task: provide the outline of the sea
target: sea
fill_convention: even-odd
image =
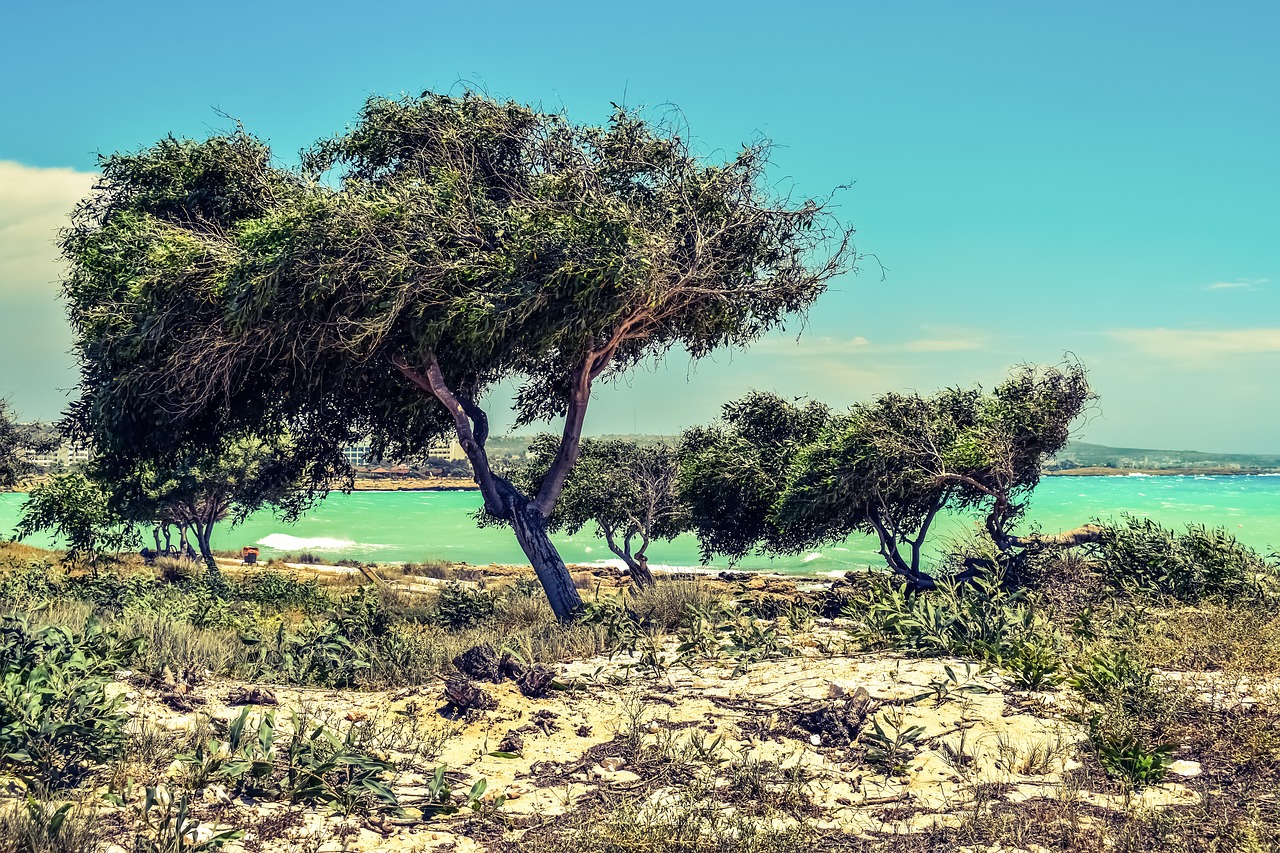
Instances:
[[[285,524],[268,512],[258,512],[236,527],[224,522],[214,529],[213,548],[235,550],[250,545],[259,547],[263,558],[310,553],[328,560],[351,559],[391,563],[443,560],[474,564],[527,564],[509,529],[476,526],[474,515],[481,501],[476,491],[335,492],[297,522]],[[1227,529],[1243,542],[1265,553],[1280,549],[1280,475],[1240,476],[1131,476],[1045,477],[1033,494],[1022,533],[1032,526],[1051,533],[1087,522],[1117,519],[1124,515],[1147,516],[1175,529],[1194,522]],[[749,556],[734,568],[804,575],[832,575],[881,563],[873,537],[856,534],[845,541],[786,557]],[[686,534],[670,542],[654,542],[648,551],[654,568],[719,570],[731,567],[722,557],[702,565],[696,538]],[[574,564],[620,564],[588,527],[575,536],[552,536],[566,561]],[[978,517],[952,513],[936,521],[930,538],[936,555],[952,540],[969,535],[981,525]],[[18,493],[0,494],[0,536],[10,536],[26,496]],[[61,543],[39,535],[29,540],[32,545],[55,548]]]

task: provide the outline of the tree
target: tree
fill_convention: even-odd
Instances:
[[[429,93],[400,100],[371,99],[350,131],[313,147],[299,171],[273,166],[267,146],[242,131],[201,141],[166,139],[144,152],[105,157],[97,190],[78,210],[61,243],[70,268],[63,286],[81,360],[81,395],[69,418],[95,445],[106,467],[125,472],[138,463],[246,435],[287,435],[296,440],[287,466],[307,499],[350,477],[341,447],[367,436],[380,458],[422,459],[431,442],[453,432],[468,456],[488,514],[509,523],[562,620],[581,605],[571,577],[547,535],[547,524],[577,458],[592,386],[679,345],[697,359],[722,346],[743,346],[814,302],[829,279],[854,265],[850,231],[833,222],[823,203],[772,198],[764,183],[769,148],[751,145],[726,163],[705,163],[675,131],[618,108],[604,127],[571,124],[563,115],[469,93],[457,97]],[[563,417],[559,444],[537,493],[527,494],[491,469],[486,451],[489,418],[480,403],[496,382],[516,379],[518,424]]]
[[[7,400],[0,399],[0,491],[13,489],[22,478],[33,471],[31,460],[33,455],[53,449],[53,442],[46,436],[41,435],[37,428],[18,424],[13,416],[11,407]]]
[[[81,472],[54,476],[32,490],[22,507],[16,533],[19,541],[39,531],[46,531],[67,544],[67,558],[71,561],[97,562],[103,555],[136,548],[139,540],[136,526],[110,509],[110,495],[99,484]]]
[[[575,534],[591,522],[612,552],[625,563],[637,586],[653,586],[654,579],[648,564],[647,549],[654,539],[670,541],[687,529],[688,513],[677,488],[679,466],[674,447],[664,443],[645,445],[623,440],[583,439],[578,461],[566,480],[563,490],[548,523],[548,531]],[[512,470],[509,480],[524,493],[537,493],[560,443],[555,436],[541,435],[529,448],[530,461]]]
[[[149,461],[124,478],[117,476],[106,486],[112,495],[113,503],[127,518],[153,526],[158,551],[162,530],[167,541],[169,526],[178,527],[183,550],[186,551],[188,530],[194,535],[196,546],[210,573],[214,576],[219,572],[210,547],[214,525],[229,518],[235,523],[268,504],[284,502],[287,498],[289,482],[278,475],[276,451],[261,439],[242,439],[220,446],[206,449],[198,455]]]
[[[791,553],[842,540],[855,531],[875,535],[887,566],[914,588],[930,588],[935,581],[923,568],[923,547],[935,518],[944,509],[985,512],[985,527],[997,549],[1016,560],[1030,550],[1081,543],[1097,536],[1092,525],[1052,537],[1014,535],[1010,530],[1025,509],[1025,500],[1038,482],[1044,462],[1066,443],[1070,426],[1092,398],[1084,369],[1072,363],[1061,368],[1020,367],[988,394],[981,389],[947,389],[932,396],[889,393],[835,416],[811,405],[801,408],[774,396],[757,394],[725,409],[724,426],[685,433],[686,462],[681,481],[692,506],[693,524],[707,553],[726,553],[738,559],[754,547],[773,553]],[[741,505],[737,518],[726,502],[737,500]]]

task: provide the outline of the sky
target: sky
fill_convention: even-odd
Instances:
[[[1280,4],[1272,2],[842,3],[432,3],[224,2],[217,4],[85,3],[17,5],[6,13],[7,42],[0,68],[0,391],[25,419],[52,419],[65,407],[77,376],[58,290],[57,229],[92,184],[97,154],[146,147],[166,134],[201,138],[241,122],[289,165],[310,142],[342,131],[367,97],[479,87],[495,95],[566,111],[575,122],[602,122],[615,102],[661,114],[677,106],[706,157],[730,157],[740,145],[765,137],[775,143],[771,181],[799,197],[824,196],[837,186],[836,213],[856,228],[861,272],[835,280],[806,318],[740,352],[719,354],[694,366],[676,354],[594,394],[586,431],[668,433],[715,418],[721,404],[756,388],[844,405],[887,391],[997,382],[1015,363],[1060,361],[1068,352],[1086,364],[1100,400],[1077,437],[1111,445],[1237,452],[1280,452],[1280,50]],[[502,427],[508,402],[496,394],[489,406]]]

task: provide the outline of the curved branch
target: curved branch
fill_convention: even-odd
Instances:
[[[424,362],[425,374],[409,366],[402,356],[396,355],[391,360],[393,365],[407,378],[420,388],[436,397],[450,413],[453,418],[460,445],[472,465],[475,482],[479,485],[484,499],[486,511],[498,518],[508,518],[510,510],[508,502],[500,490],[489,464],[483,442],[478,440],[467,412],[467,406],[480,411],[472,402],[465,404],[449,389],[436,357],[432,352]],[[481,411],[480,436],[487,439],[488,428],[487,419]]]

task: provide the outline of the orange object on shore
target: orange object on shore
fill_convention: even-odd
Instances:
[[[248,547],[243,547],[241,553],[243,564],[256,564],[259,553],[259,548],[250,546]]]

